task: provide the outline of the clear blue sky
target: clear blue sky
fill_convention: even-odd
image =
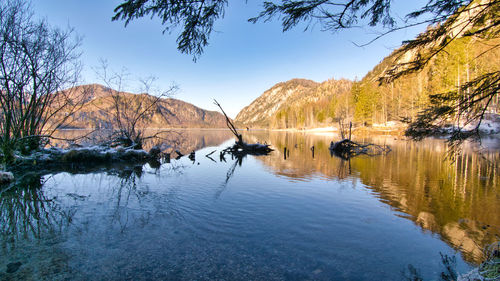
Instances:
[[[364,43],[374,37],[373,33],[366,29],[351,29],[334,33],[321,31],[319,26],[304,32],[302,26],[282,34],[279,22],[251,24],[245,20],[256,15],[260,10],[260,1],[250,1],[238,0],[232,1],[227,9],[225,18],[216,23],[217,32],[212,34],[209,45],[197,62],[193,62],[192,57],[177,51],[175,41],[178,34],[162,34],[163,27],[157,18],[152,20],[148,17],[132,22],[125,28],[123,22],[112,22],[113,10],[122,1],[110,0],[33,0],[33,7],[37,16],[44,18],[52,25],[62,27],[71,26],[83,38],[81,59],[84,65],[83,83],[100,83],[94,70],[99,64],[100,59],[107,59],[110,69],[119,70],[125,67],[131,75],[127,91],[134,92],[138,90],[137,79],[153,75],[158,78],[156,85],[161,88],[166,88],[174,82],[181,88],[174,97],[206,109],[217,110],[213,103],[213,98],[217,99],[231,117],[235,117],[239,111],[276,83],[295,78],[305,78],[319,82],[332,78],[361,78],[405,39],[410,39],[426,27],[421,26],[393,34],[362,48],[356,46],[351,42]],[[403,17],[411,8],[426,1],[396,0],[394,10]]]

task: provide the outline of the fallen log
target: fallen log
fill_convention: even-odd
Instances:
[[[351,139],[343,139],[343,140],[336,142],[331,141],[329,149],[331,153],[343,159],[347,159],[361,155],[375,156],[385,154],[391,151],[390,147],[386,145],[383,146],[370,143],[368,144],[360,144],[350,140]]]
[[[240,142],[236,141],[234,145],[223,150],[223,151],[234,155],[238,155],[239,156],[248,154],[253,155],[266,155],[273,151],[273,149],[267,144],[262,144],[258,143],[252,144],[248,144],[244,142]]]
[[[230,147],[225,149],[224,151],[235,155],[244,155],[248,154],[253,155],[266,155],[270,153],[273,149],[267,144],[259,144],[261,143],[249,144],[245,143],[241,134],[239,134],[236,128],[225,112],[222,108],[220,104],[214,99],[214,104],[220,108],[226,119],[226,125],[235,136],[237,139],[234,145]]]

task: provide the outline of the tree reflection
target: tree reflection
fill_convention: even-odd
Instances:
[[[128,222],[128,206],[132,195],[140,201],[142,197],[148,193],[144,191],[140,193],[137,189],[137,183],[138,179],[143,175],[142,166],[140,167],[136,167],[132,170],[128,170],[122,171],[118,174],[119,183],[113,186],[117,187],[114,191],[116,198],[115,206],[112,218],[112,222],[118,223],[120,227],[120,231],[123,232],[127,228]]]
[[[153,192],[150,192],[148,184],[140,183],[144,175],[151,172],[146,170],[145,166],[137,166],[135,167],[113,172],[109,184],[111,192],[108,199],[110,204],[114,206],[111,211],[110,221],[106,220],[105,224],[111,228],[116,226],[121,233],[125,232],[129,227],[139,225],[142,227],[149,224],[152,213],[150,198],[159,195]],[[176,206],[176,191],[173,186],[163,192],[159,198],[155,198],[155,200],[164,200],[161,206],[162,211],[166,211],[173,218],[181,218],[182,214]],[[150,166],[154,170],[152,173],[157,177],[163,177],[183,174],[186,166],[179,162],[175,161],[171,163],[162,163],[158,168]]]
[[[240,166],[241,168],[243,161],[245,157],[245,155],[235,155],[231,154],[231,157],[234,162],[230,167],[227,172],[225,181],[221,184],[218,190],[215,195],[215,198],[218,199],[224,191],[226,188],[229,181],[232,177],[236,169],[236,167]],[[219,162],[226,162],[225,157],[223,161],[222,158],[223,156],[221,156],[221,161]]]
[[[19,178],[16,183],[0,192],[0,240],[2,244],[0,252],[0,264],[4,266],[15,265],[15,269],[11,268],[5,272],[0,270],[0,280],[42,280],[67,279],[71,271],[68,265],[68,255],[58,247],[58,243],[62,241],[68,227],[72,222],[76,211],[74,208],[62,206],[55,197],[51,198],[47,197],[42,187],[47,178],[36,174],[28,174]]]
[[[45,180],[42,176],[35,174],[29,174],[24,176],[11,187],[0,194],[0,233],[5,247],[7,243],[15,242],[21,238],[25,239],[40,238],[45,235],[55,235],[59,233],[71,223],[75,211],[70,208],[62,208],[58,203],[56,198],[47,198],[42,189]]]
[[[318,173],[323,179],[334,180],[344,180],[355,177],[367,188],[373,190],[380,201],[400,212],[406,213],[410,219],[424,230],[440,234],[442,240],[461,252],[467,261],[477,263],[483,259],[482,250],[485,246],[497,241],[500,236],[500,205],[497,196],[500,191],[499,172],[500,155],[497,150],[477,152],[474,147],[466,147],[452,159],[447,159],[447,145],[443,140],[429,139],[418,143],[397,140],[392,137],[369,138],[365,139],[358,137],[360,142],[372,142],[390,145],[393,149],[391,153],[373,157],[361,156],[347,160],[332,156],[327,145],[335,136],[282,132],[259,132],[253,138],[258,139],[266,139],[278,149],[269,157],[257,158],[276,174],[297,180],[314,179]],[[285,146],[291,152],[285,159],[281,153]],[[309,147],[316,147],[315,157],[312,159]]]
[[[86,198],[76,193],[59,194],[48,196],[44,186],[52,176],[35,173],[27,173],[23,175],[17,175],[18,181],[0,192],[0,238],[4,248],[8,246],[14,247],[18,240],[28,240],[60,237],[67,232],[68,226],[72,224],[78,208],[78,204],[66,204],[64,198]],[[114,204],[113,212],[110,223],[119,225],[121,232],[127,228],[131,209],[129,205],[133,202],[137,204],[142,204],[142,200],[150,194],[147,186],[138,184],[145,172],[143,166],[130,167],[124,166],[113,166],[108,168],[108,172],[100,175],[107,177],[111,192],[108,200]],[[168,167],[162,166],[158,168],[151,167],[164,173],[180,174],[185,167],[180,164],[169,164]],[[101,171],[102,167],[91,169],[91,174]],[[75,175],[78,171],[70,168],[70,174]],[[89,170],[83,169],[79,173],[88,174]],[[140,219],[147,224],[147,215]]]
[[[458,276],[457,267],[457,261],[455,256],[449,256],[442,253],[438,253],[440,254],[442,270],[439,274],[437,280],[444,281],[452,281],[457,280]],[[425,279],[421,275],[421,271],[411,264],[409,264],[406,269],[402,270],[403,280],[412,281],[422,281]]]

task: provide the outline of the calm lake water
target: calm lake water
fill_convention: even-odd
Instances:
[[[359,156],[348,161],[329,155],[328,144],[339,137],[330,134],[318,135],[298,133],[257,131],[243,132],[247,142],[269,142],[276,150],[269,156],[248,156],[242,159],[220,158],[219,151],[233,143],[232,137],[228,131],[186,131],[168,137],[184,154],[196,149],[196,161],[183,157],[154,168],[147,164],[141,167],[114,167],[89,173],[75,169],[64,172],[40,174],[35,171],[19,180],[16,186],[0,193],[0,280],[368,280],[405,280],[411,266],[426,280],[437,280],[444,270],[441,255],[455,258],[458,273],[464,273],[483,259],[481,248],[500,239],[500,184],[498,147],[478,154],[473,147],[467,147],[454,163],[444,159],[447,147],[442,140],[428,140],[417,143],[383,137],[356,140],[390,145],[393,150],[389,154],[375,157]],[[290,149],[290,156],[285,160],[283,153],[284,146]],[[314,159],[309,148],[315,145]],[[215,150],[209,157],[204,156]]]

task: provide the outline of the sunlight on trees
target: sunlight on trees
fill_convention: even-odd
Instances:
[[[422,7],[411,12],[401,19],[391,10],[392,0],[341,0],[335,1],[313,0],[282,0],[278,1],[264,1],[262,11],[255,17],[247,20],[253,23],[277,19],[281,22],[283,31],[287,31],[299,25],[305,25],[305,29],[317,24],[324,30],[335,31],[360,26],[381,27],[384,31],[373,38],[372,42],[392,32],[421,24],[429,25],[427,30],[414,39],[407,41],[382,63],[384,69],[376,69],[367,75],[353,95],[356,102],[352,105],[355,119],[362,123],[386,122],[390,120],[403,120],[411,123],[407,135],[418,138],[435,133],[438,128],[455,120],[451,140],[461,140],[470,137],[473,131],[477,133],[487,111],[497,111],[500,85],[500,73],[498,69],[498,43],[500,6],[500,0],[464,0],[454,1],[430,0]],[[193,54],[195,61],[207,45],[215,21],[223,17],[229,1],[185,1],[181,3],[168,1],[128,0],[116,7],[113,20],[124,20],[126,25],[132,20],[146,16],[161,18],[167,32],[180,25],[182,30],[177,38],[178,48],[182,53]],[[291,125],[289,109],[284,109],[275,116],[271,126],[283,127],[307,125],[312,123],[307,121],[314,109],[307,109],[302,123],[301,113],[297,112]],[[481,48],[481,44],[490,46],[479,53],[468,50]],[[338,113],[329,109],[328,117],[338,117]],[[474,124],[474,130],[465,132],[469,124]],[[325,120],[322,114],[316,114],[316,119]],[[480,65],[473,62],[480,59]]]

